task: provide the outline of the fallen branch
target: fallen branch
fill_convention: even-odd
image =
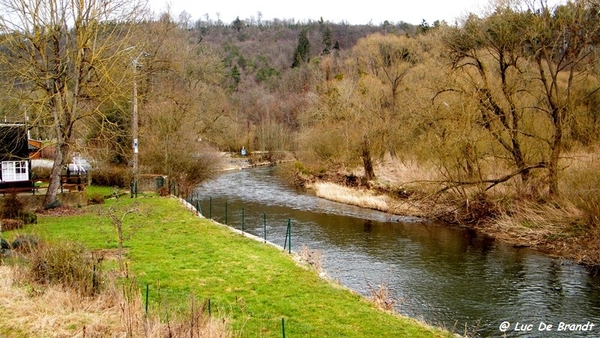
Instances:
[[[439,182],[437,183],[451,184],[438,191],[437,193],[442,193],[448,190],[461,186],[478,185],[478,184],[489,183],[490,185],[485,189],[486,191],[501,183],[503,183],[524,172],[529,170],[541,168],[547,168],[547,162],[541,162],[523,167],[516,171],[496,179],[481,180],[475,181],[447,181]]]

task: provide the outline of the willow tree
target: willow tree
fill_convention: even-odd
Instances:
[[[396,155],[394,136],[399,130],[403,120],[400,109],[400,92],[409,86],[404,82],[406,75],[422,61],[423,53],[420,42],[416,39],[403,36],[374,34],[360,40],[352,50],[352,56],[356,59],[357,80],[359,92],[362,102],[361,107],[370,106],[361,115],[364,122],[365,132],[362,136],[362,148],[361,152],[367,178],[372,179],[376,176],[372,168],[372,156],[382,156],[384,152],[374,152],[371,146],[377,144],[381,144],[383,149],[389,151],[392,156]]]
[[[598,1],[577,1],[552,9],[542,2],[538,8],[518,7],[520,4],[502,5],[486,18],[470,17],[462,27],[451,29],[445,38],[446,56],[450,58],[456,79],[455,86],[438,95],[436,99],[443,99],[444,95],[458,95],[463,99],[476,103],[477,122],[492,138],[500,150],[495,156],[510,159],[511,171],[505,175],[487,180],[491,187],[520,175],[524,187],[531,186],[532,170],[546,170],[547,189],[550,195],[558,195],[559,162],[565,147],[565,136],[567,120],[574,117],[573,111],[578,99],[575,89],[583,85],[585,77],[590,75],[589,66],[598,36]],[[477,182],[457,182],[468,184]]]
[[[0,44],[2,48],[0,52],[1,78],[12,89],[6,94],[17,96],[22,102],[23,108],[35,118],[34,123],[48,123],[47,127],[54,131],[56,149],[50,183],[43,205],[51,205],[56,201],[62,169],[68,163],[71,150],[78,136],[76,131],[83,120],[101,114],[103,106],[109,103],[122,93],[120,83],[127,79],[122,70],[114,69],[130,63],[132,49],[128,47],[129,28],[137,16],[142,13],[143,7],[139,2],[126,0],[101,0],[79,1],[53,0],[0,0],[1,15],[0,20]]]
[[[545,157],[548,173],[548,191],[550,195],[559,195],[559,185],[560,161],[567,139],[569,121],[576,118],[575,111],[579,101],[584,100],[598,91],[600,87],[586,88],[584,96],[577,95],[577,90],[587,86],[587,79],[597,72],[594,68],[595,60],[600,39],[600,0],[578,0],[558,7],[553,11],[546,7],[536,11],[526,31],[528,54],[534,65],[533,70],[542,92],[535,97],[536,108],[541,116],[547,120],[550,127],[550,136],[543,140],[547,143],[548,153]]]

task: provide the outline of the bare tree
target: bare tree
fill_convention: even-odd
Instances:
[[[189,32],[179,29],[174,21],[167,15],[163,15],[159,21],[145,25],[147,44],[153,48],[149,51],[153,56],[146,61],[144,72],[151,75],[151,82],[143,96],[148,99],[140,116],[141,125],[140,129],[141,149],[140,153],[144,170],[164,174],[178,182],[182,193],[189,192],[200,182],[211,176],[217,167],[218,161],[207,142],[213,133],[223,133],[223,129],[214,126],[222,120],[228,120],[229,110],[224,88],[224,71],[219,54],[211,48],[189,42]]]
[[[533,169],[547,169],[547,187],[549,195],[558,195],[559,162],[565,147],[568,120],[574,118],[575,105],[581,97],[577,97],[576,90],[585,84],[585,79],[591,75],[589,69],[599,36],[599,26],[597,18],[599,2],[583,0],[552,8],[541,2],[538,7],[524,1],[496,7],[494,13],[484,19],[472,15],[462,28],[453,28],[444,39],[457,81],[446,93],[459,94],[465,100],[477,102],[478,124],[492,136],[503,151],[499,157],[511,158],[513,173],[503,176],[508,179],[519,176],[524,186],[529,185]],[[506,180],[489,180],[493,186]],[[525,4],[533,7],[520,8]]]
[[[50,205],[55,202],[60,182],[62,168],[68,163],[71,149],[75,142],[78,124],[88,118],[102,114],[102,107],[111,102],[120,94],[121,83],[127,79],[117,67],[123,67],[131,57],[128,47],[130,29],[144,9],[144,2],[120,0],[67,1],[63,0],[0,0],[3,14],[0,18],[1,45],[0,62],[2,66],[2,78],[12,90],[7,94],[18,96],[27,110],[36,118],[35,123],[47,123],[54,131],[56,150],[50,184],[43,205]]]

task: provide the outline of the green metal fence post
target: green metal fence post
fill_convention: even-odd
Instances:
[[[285,332],[285,321],[283,317],[282,320],[282,337],[284,338],[286,337]]]
[[[289,232],[288,238],[289,244],[288,246],[289,254],[291,254],[291,248],[292,244],[291,237],[292,234],[291,229],[291,219],[288,219],[288,234]]]
[[[146,287],[146,294],[145,311],[147,317],[148,314],[148,308],[149,292],[149,285],[147,282]]]
[[[284,241],[284,245],[283,247],[284,251],[286,250],[288,242],[288,238],[290,229],[289,228],[289,223],[288,226],[286,228],[286,232]]]
[[[209,219],[212,219],[212,197],[210,197],[209,200]]]
[[[265,244],[267,240],[266,237],[267,237],[266,230],[266,213],[264,213],[263,216],[263,227],[264,239]]]
[[[225,202],[225,225],[228,225],[228,204],[229,203]]]
[[[245,230],[245,208],[242,208],[242,232],[246,231]]]

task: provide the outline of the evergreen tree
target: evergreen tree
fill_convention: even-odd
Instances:
[[[330,27],[326,25],[322,17],[321,18],[319,22],[319,23],[322,40],[323,49],[321,53],[325,55],[330,53],[332,44],[332,33]]]
[[[233,28],[238,32],[240,32],[244,25],[243,21],[240,20],[239,15],[232,23]]]
[[[307,29],[303,29],[300,33],[298,41],[298,44],[294,53],[292,68],[299,67],[302,63],[306,63],[309,59],[310,43],[307,36]]]
[[[231,71],[230,75],[233,81],[232,85],[230,85],[230,89],[233,90],[235,90],[238,86],[241,79],[241,74],[239,70],[237,65],[234,65],[234,66]]]
[[[323,31],[322,32],[322,39],[323,49],[322,53],[325,54],[329,54],[331,50],[332,42],[332,33],[330,27],[325,27]]]
[[[339,51],[340,49],[339,41],[336,40],[335,44],[334,44],[333,48],[335,51]]]

